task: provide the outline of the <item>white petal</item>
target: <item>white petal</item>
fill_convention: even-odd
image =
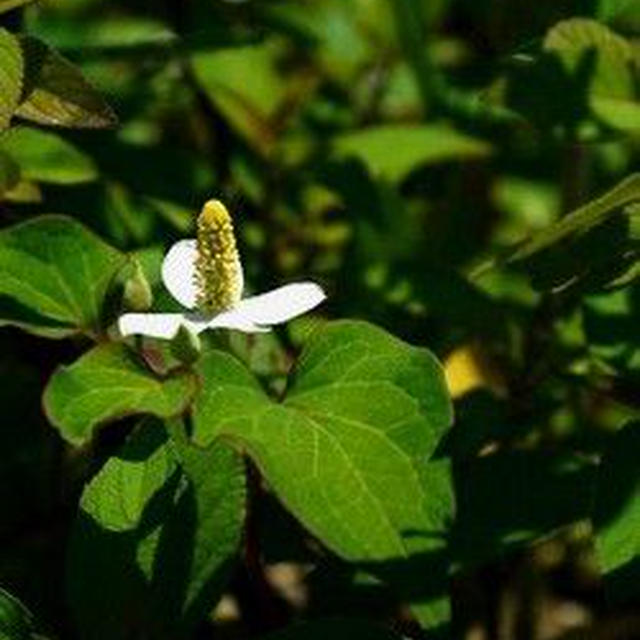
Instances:
[[[194,238],[177,242],[171,247],[165,256],[162,265],[161,274],[164,285],[176,300],[185,308],[192,309],[196,307],[198,290],[196,284],[196,270],[195,265],[197,257],[197,242]],[[238,258],[237,264],[238,280],[238,295],[241,296],[244,286],[244,277],[241,263]]]
[[[320,286],[311,282],[300,282],[283,286],[267,293],[251,297],[240,301],[233,311],[240,315],[244,320],[259,325],[270,325],[282,323],[307,312],[319,304],[325,299],[326,295]]]
[[[136,334],[151,337],[169,339],[173,338],[181,325],[185,326],[193,332],[197,334],[204,330],[208,327],[209,319],[204,319],[193,314],[165,313],[128,313],[121,316],[118,321],[118,328],[121,335],[126,336]]]
[[[218,314],[207,323],[207,328],[222,328],[233,329],[249,333],[256,333],[269,332],[270,328],[257,325],[249,319],[240,311],[236,309],[232,309]]]
[[[197,290],[195,282],[195,262],[197,255],[197,243],[195,239],[178,241],[168,251],[163,260],[161,272],[163,283],[170,293],[182,306],[191,309],[196,306]]]

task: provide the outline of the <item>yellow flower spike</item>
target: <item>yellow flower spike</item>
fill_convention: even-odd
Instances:
[[[242,270],[234,236],[233,225],[228,210],[218,199],[206,202],[197,220],[197,256],[195,264],[195,282],[197,289],[197,307],[203,311],[211,313],[217,313],[234,307],[241,298],[243,285]]]

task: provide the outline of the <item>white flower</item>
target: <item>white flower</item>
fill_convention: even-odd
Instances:
[[[139,334],[157,338],[171,339],[182,325],[196,334],[210,328],[226,328],[249,332],[262,332],[270,330],[271,325],[283,323],[310,310],[322,302],[326,296],[320,286],[311,282],[292,283],[263,294],[242,299],[244,279],[229,214],[223,204],[215,199],[206,203],[198,219],[198,239],[182,240],[173,245],[165,256],[162,266],[162,280],[169,292],[187,310],[183,313],[126,313],[119,318],[118,329],[123,336]]]

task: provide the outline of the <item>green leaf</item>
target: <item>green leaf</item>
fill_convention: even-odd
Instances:
[[[640,132],[640,101],[633,101],[612,97],[597,96],[592,98],[591,106],[595,114],[602,120],[612,127],[628,133],[633,134]]]
[[[145,419],[140,423],[118,455],[110,458],[101,470],[84,489],[80,505],[81,509],[92,517],[105,530],[116,532],[133,531],[138,527],[151,500],[177,470],[176,460],[170,447],[165,446],[167,439],[162,425],[152,419]]]
[[[197,514],[197,526],[192,534],[193,549],[191,566],[179,615],[185,626],[190,627],[210,611],[224,588],[229,571],[229,564],[239,545],[245,510],[246,493],[244,467],[240,457],[226,445],[219,443],[204,450],[189,443],[183,426],[174,421],[172,432],[176,455],[193,491],[192,507]],[[174,519],[178,526],[182,515],[178,510]],[[183,539],[177,525],[176,538]]]
[[[93,335],[101,333],[101,316],[106,292],[112,280],[125,261],[125,256],[109,246],[74,219],[62,216],[46,215],[0,231],[0,324],[14,324],[32,332],[53,337],[61,337],[80,331]]]
[[[4,29],[0,27],[0,131],[6,129],[20,101],[23,85],[24,62],[20,45],[16,37]]]
[[[583,323],[589,351],[596,359],[621,375],[640,377],[640,351],[637,347],[638,323],[640,316],[640,289],[636,287],[626,287],[596,295],[586,296],[583,300]]]
[[[591,201],[565,216],[552,226],[536,234],[530,239],[519,246],[509,257],[510,263],[523,260],[573,236],[583,235],[588,231],[603,223],[609,215],[619,213],[621,208],[636,201],[640,200],[640,174],[636,173],[631,175],[600,197]]]
[[[604,456],[598,476],[594,521],[596,533],[596,548],[605,579],[608,596],[615,601],[631,600],[637,596],[640,577],[640,476],[638,464],[638,451],[640,451],[640,423],[636,421],[628,424],[615,435],[613,443]]]
[[[254,376],[233,356],[219,351],[213,351],[206,354],[198,364],[198,372],[205,386],[204,390],[196,396],[194,404],[194,429],[192,437],[197,446],[209,446],[215,438],[226,432],[228,422],[233,422],[244,417],[250,417],[272,405]]]
[[[0,199],[5,193],[5,192],[10,190],[20,181],[20,170],[12,158],[3,152],[0,147]]]
[[[0,639],[5,640],[31,640],[33,628],[33,616],[20,601],[0,587]]]
[[[344,618],[330,618],[298,623],[279,631],[264,636],[264,640],[325,640],[329,637],[333,640],[401,640],[402,636],[391,630],[364,620]]]
[[[286,84],[277,71],[275,57],[277,49],[272,41],[263,44],[244,47],[237,47],[197,53],[192,56],[193,69],[198,81],[209,98],[236,130],[258,149],[267,153],[275,142],[273,125],[279,109],[282,105],[286,96]],[[238,83],[238,78],[252,78],[251,82]]]
[[[23,36],[20,41],[25,62],[24,84],[21,103],[15,113],[22,118],[44,125],[81,128],[102,128],[115,126],[117,120],[115,114],[83,76],[78,68],[44,43],[30,36]]]
[[[0,196],[1,200],[9,202],[22,203],[37,203],[42,202],[42,194],[38,185],[32,182],[24,180],[20,180]]]
[[[307,41],[314,47],[315,60],[331,78],[344,86],[351,87],[358,71],[364,69],[375,52],[377,46],[389,46],[391,21],[386,3],[380,2],[362,4],[353,0],[325,0],[320,3],[277,2],[265,7],[271,20],[288,32],[293,33]]]
[[[593,93],[610,97],[626,98],[633,95],[634,87],[633,75],[631,69],[634,62],[633,49],[628,41],[597,21],[584,18],[573,18],[558,23],[546,34],[543,45],[544,50],[556,52],[568,69],[573,70],[578,66],[582,57],[590,50],[595,51],[597,57],[590,88]]]
[[[487,143],[444,125],[435,124],[418,126],[398,125],[385,125],[345,134],[333,140],[334,153],[340,157],[355,156],[361,159],[373,174],[393,182],[398,182],[405,178],[412,170],[422,166],[452,161],[460,161],[487,156],[492,150]]]
[[[205,451],[169,440],[161,422],[147,419],[140,423],[118,455],[110,459],[84,491],[73,533],[69,557],[68,588],[72,609],[84,638],[136,637],[143,632],[155,638],[166,639],[187,636],[194,625],[210,612],[226,583],[240,540],[245,497],[243,468],[236,454],[220,444]]]
[[[633,203],[640,201],[640,174],[633,174],[621,182],[610,191],[570,213],[551,226],[537,233],[517,247],[503,262],[516,264],[527,271],[534,287],[539,290],[565,290],[597,292],[633,277],[633,266],[637,259],[637,241],[635,237]],[[502,260],[498,260],[481,266],[472,276],[478,277]]]
[[[600,23],[586,18],[573,18],[556,24],[546,35],[543,46],[545,50],[557,53],[568,71],[574,73],[585,56],[595,55],[594,67],[590,78],[588,99],[592,109],[601,119],[611,126],[623,129],[637,130],[640,126],[634,119],[640,112],[640,101],[635,89],[640,75],[640,70],[630,42]]]
[[[61,15],[31,15],[29,21],[29,30],[39,35],[45,42],[49,42],[58,50],[72,50],[86,53],[116,51],[122,55],[131,52],[139,53],[141,48],[154,48],[156,55],[171,54],[170,46],[176,39],[176,35],[160,20],[152,18],[127,15],[109,15],[101,14],[90,16],[73,12],[67,13],[61,12]]]
[[[16,8],[33,2],[33,0],[0,0],[0,14],[1,14]]]
[[[598,10],[597,17],[602,20],[610,20],[629,9],[637,5],[635,0],[600,0],[598,4]]]
[[[360,322],[328,323],[304,349],[283,405],[271,404],[242,365],[228,355],[213,351],[204,357],[199,367],[204,390],[194,404],[193,439],[202,446],[221,436],[238,441],[253,458],[280,499],[323,542],[348,560],[369,563],[372,571],[390,576],[402,592],[418,591],[407,558],[411,557],[423,583],[432,576],[419,570],[443,550],[446,527],[452,511],[448,465],[429,461],[439,440],[451,422],[451,407],[440,365],[428,351],[409,346],[376,327]],[[441,623],[441,612],[426,608],[420,612],[425,623]],[[411,593],[413,602],[425,601],[425,593]],[[442,581],[446,576],[446,561],[436,574]]]
[[[25,127],[17,127],[6,134],[0,141],[0,150],[9,154],[20,167],[22,177],[38,182],[61,184],[75,184],[95,180],[98,174],[92,159],[58,135]]]
[[[188,405],[195,390],[195,378],[187,371],[177,371],[160,377],[146,368],[135,353],[122,343],[111,343],[97,346],[69,366],[61,366],[55,371],[46,388],[43,399],[45,410],[49,419],[67,441],[76,444],[81,444],[91,438],[93,431],[99,424],[129,415],[148,413],[163,418],[170,418],[183,412]]]

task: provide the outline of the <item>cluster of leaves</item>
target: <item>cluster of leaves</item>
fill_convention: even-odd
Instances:
[[[397,604],[428,634],[446,634],[451,627],[450,578],[587,521],[610,602],[637,603],[640,501],[638,490],[638,359],[640,175],[631,173],[640,137],[640,13],[631,2],[608,0],[532,6],[526,15],[505,3],[416,0],[317,0],[306,2],[111,2],[75,0],[62,6],[29,6],[28,0],[0,0],[0,313],[4,415],[0,539],[0,637],[192,638],[225,592],[239,598],[247,624],[260,634],[279,626],[262,566],[279,558],[329,573],[331,582],[316,597],[366,587],[385,598],[378,618],[399,620]],[[127,306],[174,310],[159,278],[164,245],[193,231],[194,214],[213,193],[239,211],[236,224],[249,282],[257,289],[306,274],[320,280],[331,294],[323,315],[367,320],[301,319],[277,334],[247,339],[235,334],[206,336],[198,361],[184,363],[164,341],[119,339],[113,322]],[[398,638],[397,632],[358,618],[343,604],[316,605],[318,616],[269,637]],[[37,621],[15,596],[34,606]]]

